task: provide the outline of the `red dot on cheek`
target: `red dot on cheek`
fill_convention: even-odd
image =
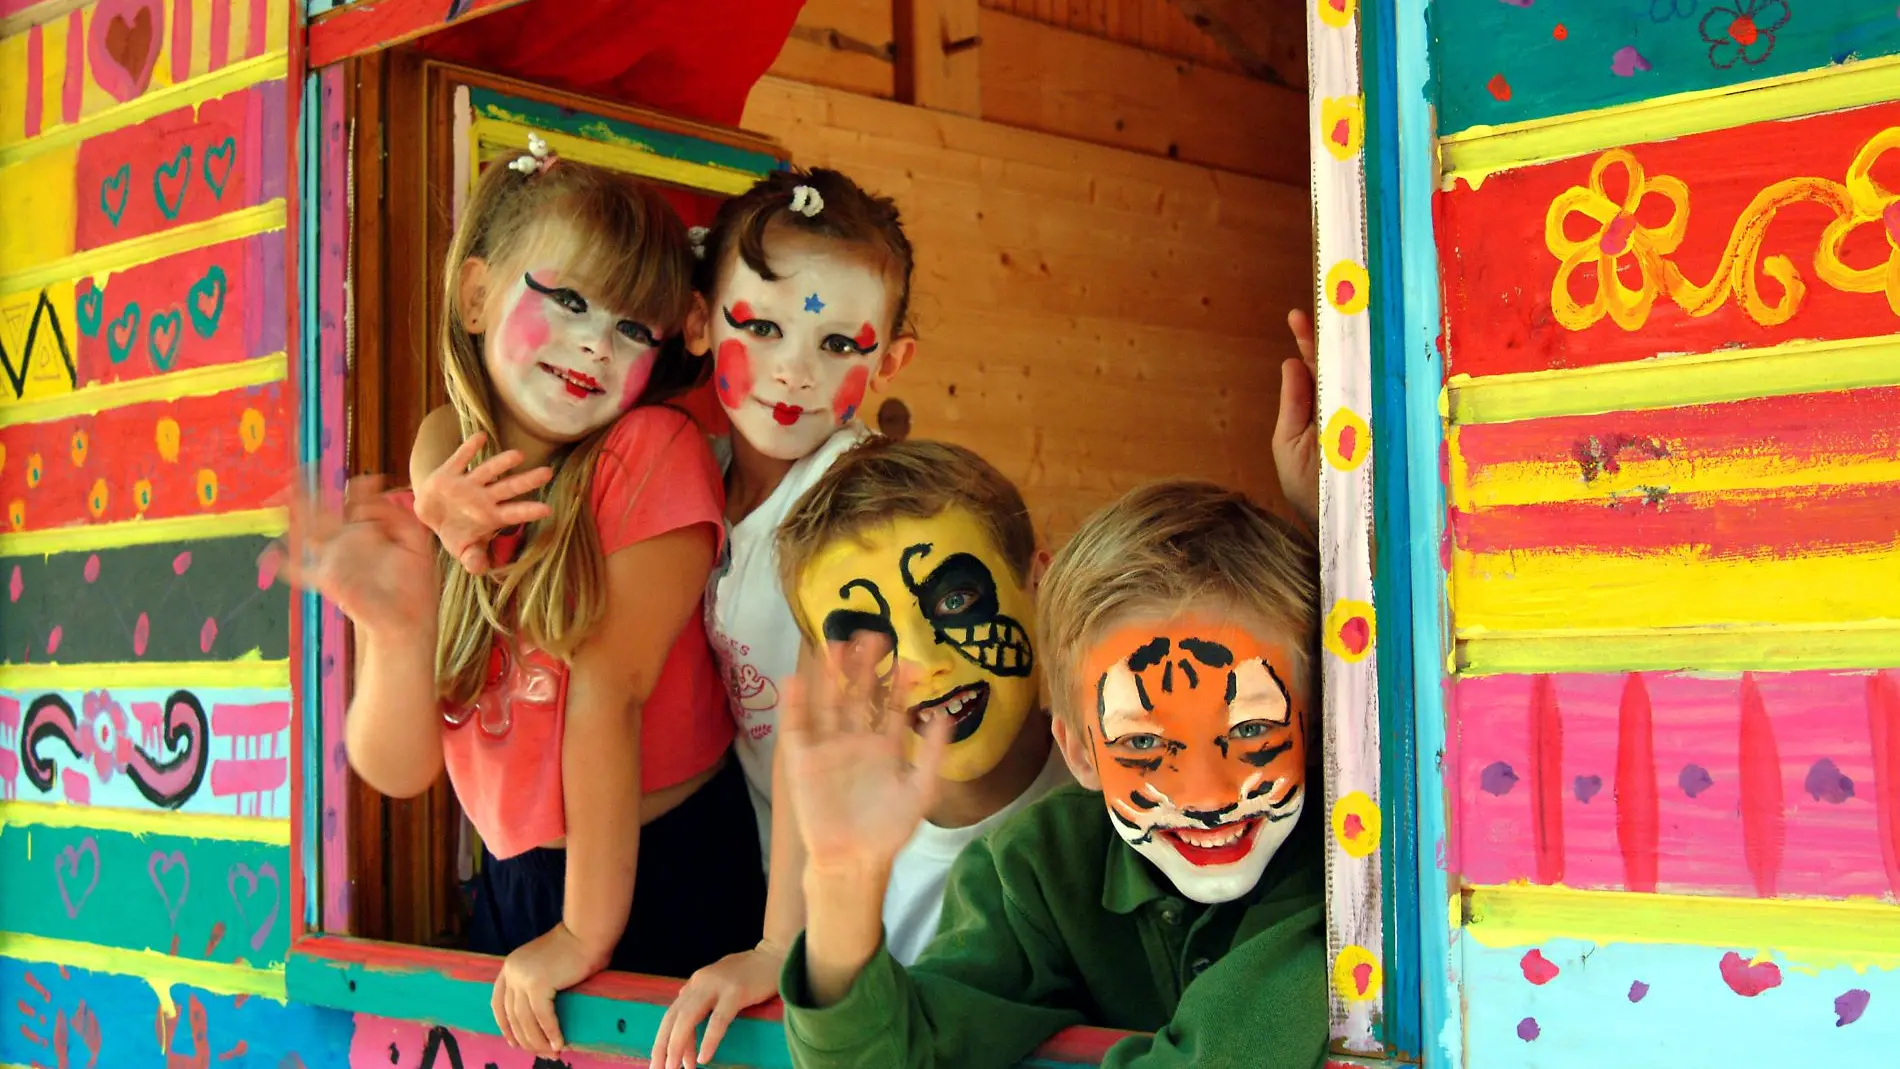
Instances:
[[[868,387],[870,370],[866,365],[850,369],[833,401],[832,410],[839,424],[845,423],[854,417],[862,403]]]
[[[722,405],[729,409],[738,409],[752,392],[753,379],[748,352],[743,342],[735,338],[722,342],[715,358],[715,388]]]
[[[877,344],[878,337],[875,328],[870,323],[865,323],[854,337],[853,341],[860,349],[868,351]]]

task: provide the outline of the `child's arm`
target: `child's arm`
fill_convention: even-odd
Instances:
[[[493,1007],[511,1042],[542,1055],[564,1047],[553,1007],[554,995],[605,968],[626,927],[634,888],[640,836],[641,711],[681,630],[693,618],[712,567],[717,534],[709,523],[669,531],[622,548],[606,558],[606,616],[577,654],[570,668],[562,749],[562,778],[567,830],[565,900],[561,924],[508,956],[496,985]],[[656,874],[656,878],[692,878],[687,874]]]
[[[434,532],[450,555],[472,574],[481,575],[490,567],[486,548],[497,531],[545,518],[551,510],[543,501],[518,499],[551,481],[554,469],[546,465],[515,475],[507,475],[525,460],[521,451],[507,450],[469,469],[486,439],[480,432],[459,443],[459,424],[452,407],[444,405],[431,412],[420,426],[410,460],[411,485],[416,489],[416,515]]]
[[[779,751],[774,751],[771,856],[762,941],[756,948],[730,955],[697,971],[684,985],[657,1030],[650,1060],[655,1069],[684,1069],[710,1063],[731,1023],[741,1011],[775,997],[786,954],[805,922],[802,877],[805,861],[803,846],[783,783],[783,761]],[[706,1031],[695,1053],[693,1040],[701,1020],[706,1020]]]
[[[1316,343],[1312,319],[1304,312],[1295,310],[1287,316],[1300,358],[1283,361],[1279,408],[1273,439],[1273,453],[1279,481],[1284,495],[1309,530],[1317,530],[1319,501],[1319,449],[1316,413]]]

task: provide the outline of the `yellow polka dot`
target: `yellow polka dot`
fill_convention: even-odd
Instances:
[[[247,453],[256,453],[264,442],[266,426],[263,414],[254,408],[248,408],[241,414],[239,427],[242,444]]]
[[[72,462],[77,467],[83,467],[89,453],[89,433],[82,428],[73,432],[70,449]]]
[[[175,420],[168,417],[159,419],[156,426],[155,440],[160,458],[167,462],[176,462],[179,456],[181,437],[179,425]]]
[[[1351,24],[1357,8],[1357,0],[1318,0],[1318,13],[1323,24],[1334,29],[1343,28]]]
[[[1345,946],[1334,963],[1333,976],[1336,991],[1344,999],[1351,1001],[1368,1001],[1382,996],[1383,980],[1379,961],[1371,952],[1357,945]]]
[[[1341,161],[1351,160],[1361,151],[1364,135],[1364,119],[1363,98],[1359,97],[1324,98],[1322,105],[1320,132],[1321,138],[1330,155]]]
[[[43,457],[38,453],[29,454],[27,465],[27,485],[29,489],[36,488],[43,479],[44,471]]]
[[[1367,857],[1378,849],[1381,836],[1381,814],[1378,807],[1366,793],[1354,791],[1341,797],[1334,805],[1331,822],[1334,836],[1339,846],[1349,855],[1356,858]]]
[[[1326,277],[1324,294],[1327,301],[1342,314],[1355,315],[1364,311],[1369,301],[1369,275],[1363,266],[1351,260],[1343,260],[1333,265]]]
[[[1329,463],[1341,470],[1350,471],[1361,467],[1371,452],[1371,431],[1365,419],[1350,409],[1341,408],[1335,411],[1322,430],[1322,449]]]
[[[1350,600],[1338,601],[1327,615],[1323,637],[1324,646],[1335,655],[1348,662],[1357,662],[1364,659],[1373,649],[1376,638],[1376,627],[1373,606],[1366,602]]]
[[[106,481],[102,478],[95,481],[89,494],[88,503],[91,514],[95,519],[102,518],[106,510],[109,499],[109,491]]]
[[[142,479],[136,482],[134,486],[134,501],[137,512],[142,515],[152,504],[152,489],[150,481]]]
[[[0,443],[0,473],[4,473],[7,455],[7,450],[4,443]]]
[[[201,469],[197,476],[197,488],[198,500],[202,506],[208,507],[214,504],[217,498],[218,484],[216,473],[209,469]]]
[[[9,503],[9,521],[12,530],[17,531],[23,530],[25,525],[25,504],[22,500],[16,499]]]

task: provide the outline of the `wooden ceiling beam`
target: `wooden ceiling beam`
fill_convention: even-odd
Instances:
[[[1303,0],[1170,0],[1192,23],[1212,38],[1252,77],[1292,88],[1305,89],[1307,82],[1306,13]]]

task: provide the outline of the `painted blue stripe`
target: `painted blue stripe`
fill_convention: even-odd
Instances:
[[[321,441],[319,301],[318,271],[319,167],[322,156],[320,78],[313,72],[306,76],[299,117],[299,293],[302,318],[299,349],[300,369],[299,480],[306,495],[316,494]],[[305,591],[299,598],[302,623],[301,662],[302,801],[302,853],[299,859],[303,889],[304,927],[310,931],[320,930],[320,862],[322,795],[321,754],[323,749],[320,668],[321,605],[316,595]]]
[[[1406,447],[1414,461],[1407,472],[1412,623],[1415,785],[1417,790],[1416,867],[1421,920],[1417,930],[1421,979],[1421,1064],[1429,1069],[1451,1069],[1463,1063],[1457,965],[1451,955],[1448,876],[1441,866],[1447,832],[1448,805],[1440,766],[1446,745],[1445,658],[1445,578],[1438,559],[1445,505],[1437,460],[1443,443],[1437,403],[1442,388],[1443,364],[1437,346],[1441,308],[1432,208],[1436,174],[1433,83],[1429,42],[1429,0],[1389,0],[1372,6],[1394,8],[1394,62],[1399,172],[1396,196],[1387,199],[1398,207],[1404,311],[1400,349],[1405,367]]]
[[[1415,765],[1412,651],[1405,635],[1413,618],[1407,476],[1411,461],[1405,429],[1406,359],[1402,259],[1397,194],[1399,190],[1399,134],[1392,49],[1396,25],[1391,4],[1371,4],[1361,9],[1361,61],[1367,101],[1366,155],[1368,264],[1372,280],[1370,313],[1374,329],[1372,426],[1374,454],[1375,600],[1387,640],[1380,643],[1377,663],[1381,728],[1381,804],[1385,846],[1381,868],[1385,942],[1386,979],[1380,1040],[1388,1051],[1410,1059],[1420,1051],[1417,862],[1416,813],[1413,772]]]

